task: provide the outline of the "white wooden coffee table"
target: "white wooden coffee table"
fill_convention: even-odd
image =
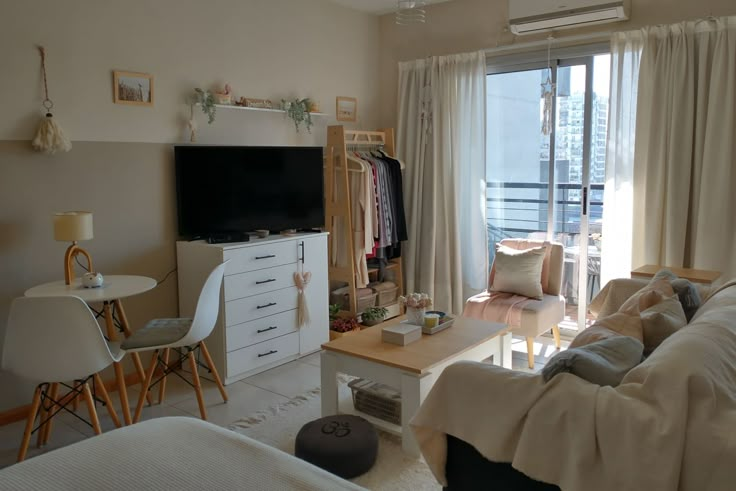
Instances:
[[[423,335],[421,339],[406,346],[400,346],[382,342],[381,330],[386,324],[369,328],[324,344],[321,356],[321,401],[322,417],[345,412],[358,414],[382,429],[401,436],[403,451],[419,458],[419,448],[409,427],[409,422],[419,408],[437,378],[448,365],[460,361],[482,361],[492,357],[492,363],[511,369],[511,334],[507,325],[464,318],[458,318],[450,328],[433,335]],[[357,411],[349,404],[339,405],[337,373],[348,374],[391,386],[402,392],[401,427]]]

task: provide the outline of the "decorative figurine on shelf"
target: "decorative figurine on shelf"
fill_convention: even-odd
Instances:
[[[223,92],[215,92],[216,99],[218,104],[229,105],[232,103],[232,90],[230,84],[225,84]]]

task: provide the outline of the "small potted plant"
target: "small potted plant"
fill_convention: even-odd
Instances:
[[[294,121],[296,132],[299,133],[299,127],[303,122],[306,127],[308,132],[311,133],[311,127],[313,124],[311,117],[310,110],[312,106],[312,102],[308,97],[303,99],[297,99],[290,101],[282,100],[282,107],[288,117]]]
[[[330,322],[330,340],[334,340],[349,334],[360,331],[360,325],[359,325],[356,317],[351,316],[349,317],[338,317]]]
[[[378,324],[384,321],[388,312],[387,308],[381,307],[368,307],[361,315],[361,323],[366,326],[373,326]]]

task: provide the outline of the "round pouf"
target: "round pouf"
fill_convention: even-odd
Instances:
[[[350,415],[337,415],[320,418],[304,425],[297,434],[295,446],[295,455],[300,458],[327,471],[346,479],[356,477],[370,470],[376,460],[378,448],[378,436],[376,431],[368,421],[358,416]]]

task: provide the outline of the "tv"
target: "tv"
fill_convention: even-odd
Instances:
[[[290,229],[314,229],[324,225],[323,174],[323,152],[321,147],[287,147],[179,145],[174,147],[179,235],[191,238],[196,236],[207,237],[220,234],[241,233],[261,229],[275,232]]]

